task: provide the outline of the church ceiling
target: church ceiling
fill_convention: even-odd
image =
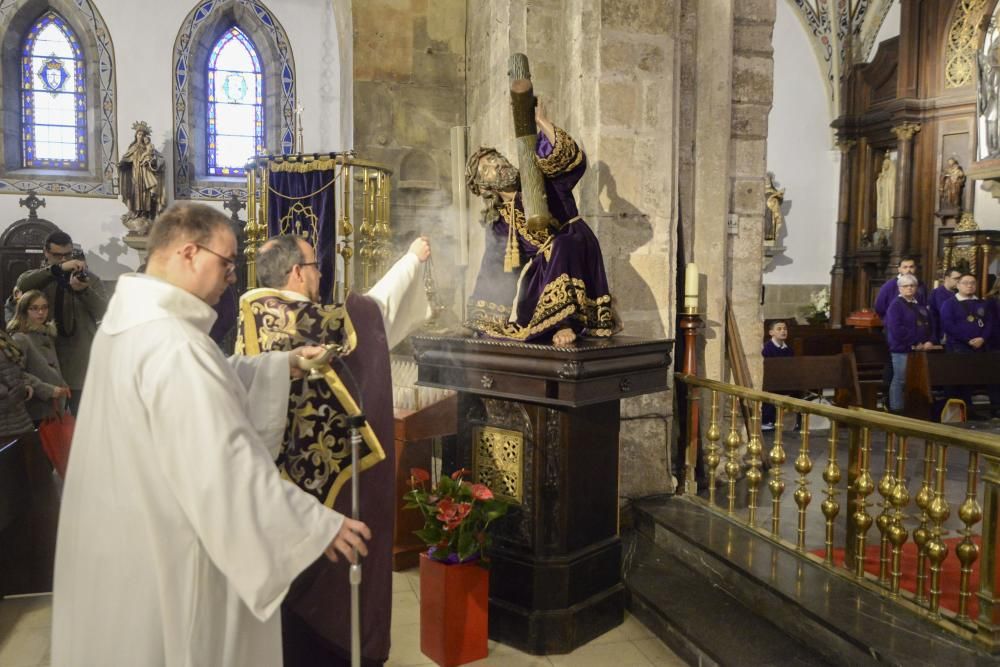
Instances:
[[[825,78],[830,99],[835,104],[839,95],[839,86],[835,85],[846,69],[847,62],[862,62],[868,59],[880,28],[894,0],[788,0],[794,7],[810,37],[811,42]]]

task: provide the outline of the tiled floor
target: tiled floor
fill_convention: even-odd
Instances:
[[[558,667],[571,665],[575,667],[650,667],[679,667],[685,664],[635,618],[627,614],[625,623],[568,655],[532,656],[490,641],[490,657],[470,664],[494,667]],[[4,667],[46,667],[50,664],[49,637],[51,626],[51,595],[0,599],[0,664]],[[417,568],[406,572],[393,574],[393,589],[392,649],[387,667],[430,666],[434,664],[419,651],[419,577]]]

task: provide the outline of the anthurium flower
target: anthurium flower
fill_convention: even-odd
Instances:
[[[430,480],[430,475],[428,471],[421,468],[411,468],[410,471],[411,480],[422,483]]]
[[[494,498],[494,496],[490,489],[484,485],[478,483],[470,485],[470,488],[472,495],[475,500],[484,501],[490,500]]]

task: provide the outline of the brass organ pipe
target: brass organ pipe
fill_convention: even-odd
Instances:
[[[962,542],[956,547],[956,553],[961,565],[958,619],[969,621],[968,608],[968,603],[971,596],[970,583],[973,566],[979,555],[979,548],[972,539],[973,534],[972,527],[982,519],[982,509],[977,500],[977,482],[979,462],[979,454],[975,452],[970,452],[968,465],[966,497],[959,509],[959,517],[964,525]]]
[[[805,549],[806,518],[806,510],[812,499],[812,495],[808,488],[808,482],[807,478],[812,469],[813,464],[809,456],[809,440],[810,436],[809,423],[809,413],[803,413],[800,431],[800,451],[794,463],[794,467],[799,476],[797,483],[798,487],[792,496],[798,508],[798,517],[796,547],[801,551]]]
[[[833,549],[834,523],[841,507],[836,500],[838,492],[835,485],[841,480],[841,471],[837,461],[838,425],[834,420],[831,425],[828,443],[828,460],[822,476],[827,485],[825,492],[826,498],[821,504],[821,510],[826,520],[825,539],[825,562],[829,565],[833,565]]]
[[[780,527],[780,514],[781,498],[785,489],[785,483],[782,477],[781,467],[786,461],[786,455],[783,445],[783,430],[784,408],[779,406],[776,411],[774,438],[773,445],[769,457],[771,468],[769,475],[768,487],[772,496],[772,508],[771,533],[776,539],[779,535]]]

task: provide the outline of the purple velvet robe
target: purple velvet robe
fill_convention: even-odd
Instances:
[[[525,341],[551,336],[557,330],[568,327],[581,334],[595,336],[609,336],[621,329],[611,303],[600,245],[591,229],[579,216],[572,190],[586,169],[586,157],[571,137],[557,127],[555,146],[540,132],[536,148],[537,162],[544,176],[549,210],[560,226],[558,230],[528,231],[520,192],[516,195],[513,206],[502,205],[499,218],[488,226],[485,236],[485,251],[474,291],[469,301],[466,326],[486,336]],[[514,225],[519,265],[510,271],[504,271],[504,259],[512,223]]]
[[[898,277],[889,280],[881,287],[875,300],[874,309],[881,319],[885,320],[889,308],[893,301],[899,294],[897,281]],[[922,283],[918,283],[917,290],[915,297],[918,303],[922,305],[928,305],[928,300],[926,288]]]
[[[947,350],[952,351],[967,351],[972,349],[968,344],[969,340],[979,337],[983,338],[989,343],[992,339],[994,323],[994,310],[988,302],[979,298],[960,301],[954,297],[952,300],[946,301],[942,307],[941,316],[942,329],[947,336]]]
[[[934,331],[933,320],[929,307],[920,303],[910,303],[901,297],[897,297],[889,305],[884,322],[890,353],[909,353],[914,345],[935,341],[936,337]]]

